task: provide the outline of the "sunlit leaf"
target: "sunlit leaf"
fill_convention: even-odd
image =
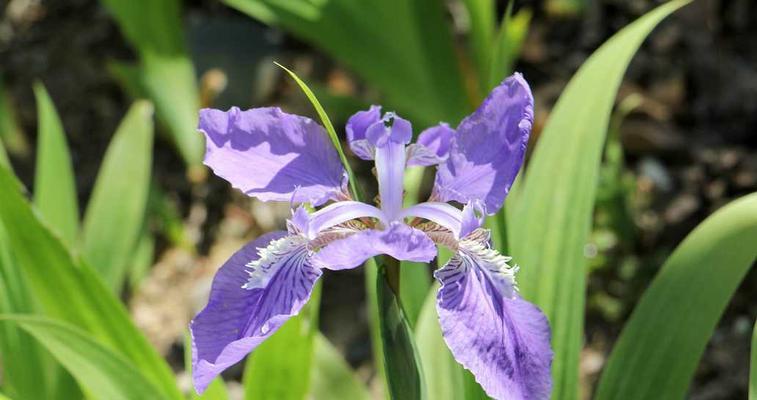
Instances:
[[[120,124],[107,150],[85,214],[83,230],[83,255],[90,265],[94,266],[109,286],[114,290],[119,290],[122,286],[141,233],[147,204],[152,163],[152,143],[153,139],[152,106],[148,102],[138,101],[131,108]]]
[[[610,115],[619,85],[629,62],[643,40],[662,19],[688,2],[674,1],[659,7],[617,33],[596,51],[583,65],[571,80],[555,106],[540,138],[527,169],[518,208],[513,219],[508,220],[509,239],[515,261],[521,268],[518,278],[521,292],[525,298],[536,303],[548,316],[552,329],[552,342],[555,353],[553,365],[553,398],[575,400],[578,396],[578,363],[582,340],[586,283],[586,259],[583,252],[590,231],[601,156]]]
[[[25,330],[45,346],[48,350],[75,378],[93,398],[102,399],[167,399],[139,370],[120,355],[91,339],[87,333],[72,325],[51,319],[20,315],[0,315],[0,320],[11,321]]]
[[[597,391],[596,399],[631,399],[652,398],[669,399],[684,398],[705,347],[729,301],[757,257],[757,192],[735,201],[717,211],[692,231],[667,260],[639,301],[614,348],[603,373]]]
[[[508,6],[508,11],[505,15],[495,40],[493,46],[488,75],[482,76],[481,80],[484,81],[488,78],[488,87],[485,88],[485,94],[512,73],[512,68],[520,53],[530,26],[531,15],[531,11],[527,9],[523,9],[513,16],[510,12],[512,10]],[[512,0],[509,5],[512,6]]]
[[[62,124],[54,105],[48,93],[40,82],[34,84],[34,91],[37,103],[38,129],[36,164],[34,190],[34,202],[39,211],[66,244],[70,246],[75,242],[78,235],[79,223],[79,214],[76,187],[71,159]]]
[[[310,396],[314,400],[368,400],[372,398],[364,384],[360,382],[336,348],[322,334],[317,333],[315,337],[315,349],[312,368]]]

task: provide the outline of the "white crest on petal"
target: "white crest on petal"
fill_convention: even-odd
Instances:
[[[478,229],[472,234],[458,243],[459,252],[449,261],[460,264],[460,267],[469,268],[477,268],[497,279],[490,279],[491,282],[500,285],[499,289],[503,295],[510,298],[514,297],[517,290],[517,285],[515,280],[515,276],[518,270],[518,265],[512,266],[508,264],[512,258],[501,254],[496,250],[491,248],[488,243],[488,231],[483,229]],[[471,238],[475,233],[478,233],[477,237]],[[487,240],[481,240],[484,236]]]
[[[267,247],[258,249],[259,258],[246,264],[247,272],[249,275],[248,281],[241,287],[249,290],[266,287],[278,268],[285,264],[284,259],[301,258],[300,262],[304,262],[304,259],[308,256],[307,243],[307,239],[301,236],[295,235],[290,235],[270,242]]]

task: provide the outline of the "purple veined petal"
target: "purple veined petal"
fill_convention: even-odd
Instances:
[[[381,119],[381,106],[373,105],[367,110],[358,112],[350,117],[346,125],[346,131],[348,142],[353,153],[360,158],[364,160],[374,160],[375,146],[366,139],[366,130],[373,124]]]
[[[318,233],[326,229],[347,221],[358,218],[367,217],[376,218],[383,223],[388,223],[387,218],[381,210],[371,205],[365,203],[353,201],[343,201],[331,204],[313,213],[310,217],[308,228],[308,237],[313,240]]]
[[[462,214],[461,229],[457,238],[463,238],[469,235],[470,233],[483,226],[486,214],[484,206],[482,205],[480,201],[470,201],[463,207]]]
[[[381,209],[390,221],[398,220],[398,214],[402,208],[404,189],[404,177],[406,161],[405,145],[412,139],[412,127],[410,122],[390,112],[385,114],[381,121],[376,122],[367,129],[366,136],[370,142],[376,146],[375,161],[376,172],[379,188]]]
[[[445,266],[435,272],[435,276],[442,285],[437,295],[437,309],[444,338],[455,359],[471,372],[489,396],[496,399],[548,399],[551,391],[551,366],[553,355],[550,344],[550,329],[547,319],[537,307],[521,298],[514,289],[512,277],[513,270],[505,265],[508,259],[479,243],[461,240],[460,250]]]
[[[521,74],[516,73],[504,81],[494,89],[475,112],[464,119],[458,127],[447,162],[439,165],[436,177],[434,192],[435,198],[442,201],[456,201],[464,204],[471,200],[482,200],[488,214],[494,214],[500,209],[521,166],[523,161],[533,120],[533,99],[529,86]]]
[[[400,218],[415,217],[420,217],[436,223],[452,231],[456,238],[459,238],[463,219],[463,215],[461,211],[450,204],[438,202],[425,202],[403,209],[400,213]]]
[[[214,279],[208,304],[191,323],[193,366],[193,382],[198,393],[202,393],[211,381],[224,370],[239,361],[275,332],[290,317],[297,314],[310,297],[313,286],[321,274],[321,270],[313,266],[309,259],[305,238],[287,235],[284,231],[265,235],[246,245],[231,257],[217,273]]]
[[[383,147],[389,142],[399,143],[405,145],[409,143],[412,138],[412,126],[410,122],[400,117],[393,112],[387,112],[380,121],[374,123],[368,127],[365,133],[366,137],[371,143],[377,147]]]
[[[213,109],[204,109],[200,111],[199,129],[206,135],[206,147],[205,164],[212,168],[215,174],[225,179],[248,195],[264,201],[278,201],[309,202],[319,206],[330,199],[336,199],[346,192],[347,176],[336,151],[323,128],[311,119],[286,113],[277,108],[259,108],[242,111],[234,107],[225,112]]]
[[[449,152],[455,132],[447,123],[440,123],[421,132],[416,143],[412,144],[408,147],[408,157],[407,166],[428,166],[440,164],[448,159]]]
[[[386,230],[365,230],[348,237],[330,243],[314,256],[314,262],[320,267],[335,270],[349,269],[359,266],[369,258],[378,255],[385,254],[399,260],[422,262],[430,262],[436,255],[436,247],[429,237],[421,231],[398,222],[392,222]]]

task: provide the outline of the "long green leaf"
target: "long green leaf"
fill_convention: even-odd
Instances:
[[[51,319],[20,315],[0,315],[0,320],[11,321],[18,325],[34,337],[72,374],[82,387],[86,388],[88,394],[98,399],[167,399],[139,370],[120,355],[105,347],[88,337],[87,333],[72,325]]]
[[[730,299],[757,257],[757,192],[735,201],[719,210],[698,226],[678,247],[668,259],[640,300],[612,352],[598,387],[597,399],[639,399],[644,398],[677,399],[684,397],[707,342]]]
[[[491,50],[494,44],[496,20],[496,3],[492,0],[466,0],[463,2],[468,13],[470,26],[469,35],[469,41],[474,62],[480,86],[479,93],[483,98],[489,90],[488,83],[489,70],[493,53]]]
[[[309,388],[314,347],[314,338],[318,330],[318,309],[320,301],[320,284],[316,284],[309,302],[303,308],[298,315],[290,319],[270,338],[263,343],[249,356],[244,374],[245,400],[267,399],[294,400],[302,400],[306,398]]]
[[[406,261],[401,261],[400,266],[400,295],[401,305],[410,324],[414,327],[422,309],[431,285],[431,281],[429,271],[429,264]],[[405,175],[404,184],[406,191],[404,199],[404,206],[408,207],[420,202],[419,193],[422,184],[425,168],[421,167],[414,167],[408,169]]]
[[[4,144],[8,151],[12,154],[23,156],[28,155],[29,147],[25,136],[17,120],[15,111],[9,94],[5,91],[2,74],[0,74],[0,143]]]
[[[339,352],[322,334],[317,333],[315,339],[315,350],[312,370],[310,396],[313,400],[367,400],[371,399],[366,387],[357,378]]]
[[[149,191],[152,162],[152,143],[153,139],[152,106],[147,101],[137,101],[130,109],[117,130],[106,153],[90,200],[85,215],[83,233],[83,255],[88,262],[95,267],[109,286],[115,291],[121,288],[126,275],[126,270],[133,258],[145,216]]]
[[[54,105],[48,93],[42,84],[38,82],[34,86],[34,91],[37,103],[38,119],[37,159],[34,189],[34,203],[40,212],[67,245],[75,243],[78,234],[79,224],[79,214],[76,187],[71,159],[62,124]]]
[[[688,2],[684,0],[671,2],[659,7],[625,28],[611,38],[590,57],[571,80],[556,105],[545,127],[526,172],[520,209],[515,218],[508,226],[514,259],[521,267],[519,282],[523,296],[539,305],[548,317],[552,328],[552,342],[555,353],[553,365],[553,398],[574,399],[578,397],[578,362],[581,346],[586,284],[586,261],[583,251],[590,229],[602,149],[616,92],[629,62],[643,40],[662,19]]]
[[[0,168],[0,219],[4,225],[13,227],[13,234],[8,236],[11,247],[31,293],[45,315],[73,324],[89,332],[91,336],[104,345],[128,358],[154,384],[169,398],[178,399],[183,398],[175,384],[174,376],[165,361],[155,351],[131,321],[125,308],[90,267],[84,262],[74,260],[69,252],[56,237],[35,216],[33,211],[20,192],[21,185],[6,169]]]

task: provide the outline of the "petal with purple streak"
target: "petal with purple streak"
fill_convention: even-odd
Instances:
[[[193,381],[197,392],[203,392],[209,383],[225,369],[239,361],[275,332],[287,319],[296,314],[309,299],[314,284],[322,273],[309,262],[304,238],[288,235],[284,232],[273,232],[247,244],[230,258],[217,273],[214,279],[208,304],[195,318],[190,325],[192,337],[193,365]]]
[[[367,128],[381,119],[381,106],[373,105],[367,110],[358,112],[350,117],[346,125],[346,133],[350,148],[355,155],[364,160],[373,160],[375,149],[374,145],[367,140],[366,135]]]
[[[398,222],[394,222],[385,230],[366,230],[328,244],[314,256],[314,262],[321,267],[336,270],[354,268],[360,265],[370,257],[385,254],[399,260],[422,262],[429,262],[436,256],[436,247],[429,237],[421,231]]]
[[[462,203],[478,199],[484,203],[487,213],[494,214],[500,209],[509,190],[522,164],[533,120],[533,99],[529,86],[521,75],[517,73],[508,78],[495,88],[476,111],[461,122],[457,129],[447,161],[439,166],[436,177],[434,190],[437,198],[443,201],[456,201]]]
[[[506,266],[507,259],[480,243],[465,240],[460,242],[460,250],[448,263],[434,274],[441,284],[437,297],[437,309],[444,338],[453,355],[465,368],[470,370],[489,396],[498,399],[548,399],[551,391],[551,364],[553,354],[550,345],[550,331],[547,319],[537,307],[521,298],[515,290],[512,277],[513,270]]]
[[[456,132],[445,123],[440,124],[429,128],[421,132],[416,142],[408,147],[408,166],[429,166],[439,164],[447,160],[452,140]]]
[[[278,108],[259,108],[242,111],[235,107],[227,111],[204,109],[200,111],[199,129],[206,135],[206,147],[205,164],[212,168],[215,174],[225,179],[248,195],[264,201],[278,201],[309,202],[319,206],[329,200],[338,198],[340,193],[346,192],[347,176],[338,156],[325,131],[320,125],[308,118],[285,113]]]

